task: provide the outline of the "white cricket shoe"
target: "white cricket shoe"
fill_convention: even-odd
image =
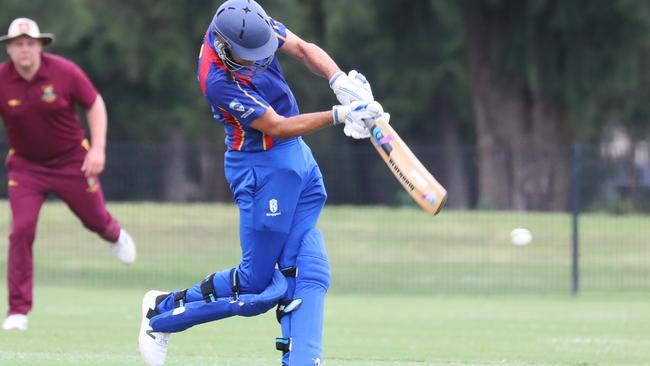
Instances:
[[[167,351],[170,333],[158,332],[154,332],[149,323],[147,316],[148,311],[155,308],[155,302],[157,297],[165,293],[160,291],[150,290],[144,296],[142,302],[142,315],[141,326],[139,334],[139,348],[141,356],[147,366],[160,366],[164,365]]]
[[[117,241],[111,244],[113,254],[122,262],[126,264],[131,264],[135,262],[136,256],[136,248],[133,240],[126,230],[121,229],[119,237]]]
[[[26,331],[28,328],[28,319],[26,315],[22,314],[12,314],[7,317],[4,321],[2,325],[2,329],[9,331]]]

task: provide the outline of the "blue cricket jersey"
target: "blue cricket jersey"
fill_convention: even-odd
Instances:
[[[275,146],[288,143],[297,138],[284,140],[267,135],[251,127],[251,123],[262,115],[271,107],[280,115],[287,117],[298,115],[299,111],[296,100],[287,83],[277,57],[274,58],[268,70],[249,79],[242,78],[236,74],[231,74],[216,53],[214,46],[215,36],[207,31],[199,58],[198,78],[203,94],[209,102],[215,118],[224,125],[225,133],[225,142],[229,151],[236,151],[255,152],[268,150]],[[283,46],[286,39],[286,27],[281,23],[271,19],[279,44],[278,48]]]

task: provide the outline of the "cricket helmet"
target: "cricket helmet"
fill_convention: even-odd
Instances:
[[[278,41],[269,17],[261,6],[253,0],[227,0],[217,10],[209,27],[209,31],[213,37],[213,45],[217,53],[231,71],[251,76],[267,69],[275,56],[278,46]],[[235,61],[233,55],[252,64],[242,64]]]

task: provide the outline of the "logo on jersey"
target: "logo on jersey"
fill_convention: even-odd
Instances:
[[[51,103],[55,101],[57,97],[55,93],[54,92],[54,86],[52,85],[47,85],[42,88],[43,91],[42,100],[48,103]]]
[[[21,101],[18,99],[11,99],[7,102],[8,106],[9,106],[13,108],[21,105]]]
[[[254,108],[251,108],[247,111],[240,117],[243,119],[244,119],[248,117],[255,112]]]
[[[312,358],[312,362],[313,361],[315,366],[320,366],[321,364],[321,359],[319,358]]]
[[[271,212],[267,212],[266,215],[268,217],[273,217],[281,215],[282,213],[278,211],[278,203],[277,199],[272,199],[270,200],[269,201],[269,211]]]
[[[245,107],[243,105],[239,100],[235,99],[233,99],[230,103],[229,105],[230,109],[235,110],[233,111],[243,112],[245,111]]]

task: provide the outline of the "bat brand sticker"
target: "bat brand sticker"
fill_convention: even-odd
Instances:
[[[417,170],[414,169],[410,171],[411,176],[415,178],[415,179],[418,183],[419,184],[421,189],[424,190],[428,185],[428,183]]]
[[[389,143],[393,141],[393,137],[390,135],[385,136],[383,128],[379,126],[374,126],[372,131],[372,135],[373,139],[377,145],[381,146],[381,147],[385,152],[389,156],[392,151],[392,147]]]
[[[428,192],[424,194],[423,193],[422,198],[427,201],[428,204],[433,206],[436,202],[437,200],[436,196],[434,192]]]
[[[393,171],[395,175],[398,179],[409,192],[413,191],[416,187],[415,186],[406,175],[402,171],[392,158],[388,158],[388,164]]]

